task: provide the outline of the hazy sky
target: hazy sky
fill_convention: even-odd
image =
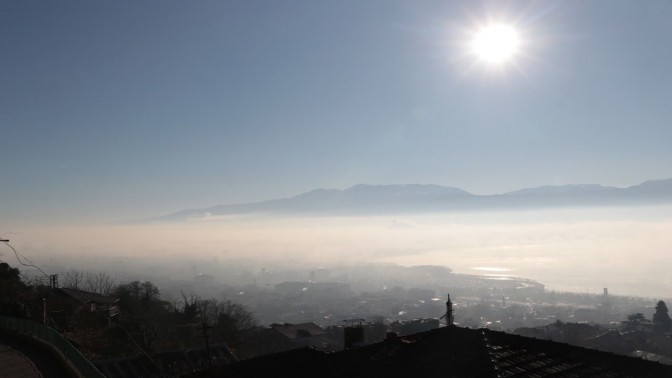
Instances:
[[[185,208],[288,196],[319,187],[343,188],[360,183],[429,183],[456,186],[482,195],[544,184],[588,183],[627,186],[646,180],[672,177],[672,2],[598,1],[333,1],[107,1],[16,1],[0,1],[0,224],[27,223],[92,219],[103,221],[162,214]],[[483,66],[465,52],[476,28],[490,20],[514,25],[521,37],[520,54],[508,65],[497,68]]]

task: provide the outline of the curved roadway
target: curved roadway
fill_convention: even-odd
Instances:
[[[4,333],[0,333],[0,377],[5,378],[56,378],[71,377],[59,359],[36,343],[28,339],[11,336]]]

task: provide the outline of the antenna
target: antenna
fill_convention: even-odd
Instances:
[[[450,298],[450,296],[448,293],[447,297],[446,308],[446,313],[438,320],[444,319],[445,317],[447,327],[448,326],[453,326],[454,324],[454,315],[453,304]]]

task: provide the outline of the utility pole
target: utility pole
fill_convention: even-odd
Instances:
[[[208,366],[212,366],[212,363],[210,351],[209,340],[207,330],[213,328],[212,326],[208,326],[206,322],[202,322],[202,328],[204,336],[206,346],[206,350],[208,362]]]
[[[51,275],[49,276],[50,282],[50,287],[53,289],[58,288],[58,275]]]

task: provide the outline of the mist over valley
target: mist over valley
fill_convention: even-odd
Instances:
[[[108,263],[96,268],[96,261],[103,257],[123,264],[121,271],[132,271],[136,260],[147,261],[147,269],[174,272],[174,276],[191,277],[195,269],[216,276],[224,273],[210,270],[208,262],[213,260],[242,267],[253,272],[263,268],[307,272],[318,267],[361,266],[369,264],[426,265],[447,266],[457,273],[486,275],[501,279],[520,277],[539,281],[552,291],[597,292],[607,286],[615,293],[656,297],[668,296],[672,282],[667,269],[670,259],[668,252],[672,242],[671,180],[659,180],[621,189],[590,185],[550,186],[491,196],[477,196],[458,189],[426,185],[357,186],[346,190],[318,190],[286,199],[185,211],[143,222],[91,225],[37,226],[6,234],[18,248],[37,262],[67,268],[69,264],[101,271]]]

